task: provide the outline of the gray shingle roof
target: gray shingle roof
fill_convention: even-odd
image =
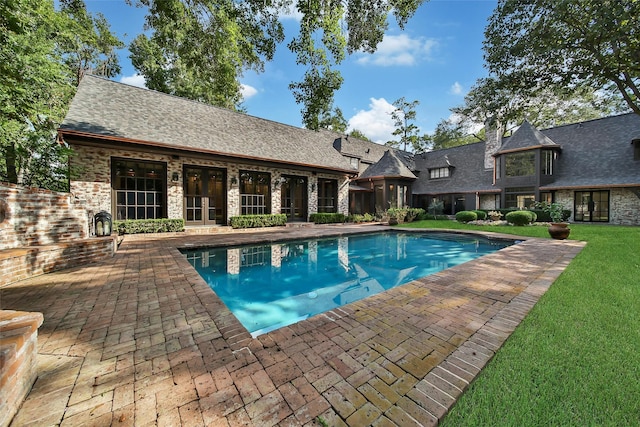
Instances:
[[[484,170],[484,160],[485,142],[480,142],[419,154],[415,156],[416,169],[421,171],[419,178],[413,185],[412,190],[414,194],[434,194],[488,192],[496,192],[500,190],[493,185],[493,170]],[[446,178],[429,179],[429,169],[451,166],[450,177]]]
[[[632,141],[640,136],[640,116],[632,113],[588,121],[540,131],[545,135],[562,146],[562,151],[558,159],[553,183],[540,188],[547,189],[582,187],[623,186],[631,185],[640,186],[640,161],[634,159],[634,149]]]
[[[363,172],[370,165],[381,159],[386,151],[391,150],[395,152],[403,161],[408,168],[414,170],[413,154],[405,151],[395,149],[389,146],[363,140],[349,136],[342,136],[336,140],[335,148],[340,151],[343,155],[360,159],[361,166],[360,171]]]
[[[514,151],[536,147],[544,146],[553,147],[560,147],[555,142],[525,120],[517,130],[509,137],[503,139],[502,145],[496,154],[509,151]]]
[[[377,177],[397,178],[416,179],[416,175],[410,170],[396,152],[388,149],[378,162],[368,167],[364,172],[359,175],[358,179],[361,179]]]
[[[324,131],[316,132],[279,123],[150,90],[135,87],[92,76],[86,76],[81,82],[65,119],[60,127],[62,134],[85,133],[142,144],[147,143],[155,146],[292,164],[314,166],[319,168],[347,172],[356,171],[333,146],[336,134]]]

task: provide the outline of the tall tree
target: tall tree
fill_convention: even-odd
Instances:
[[[83,57],[81,62],[69,60],[78,52],[101,52],[100,37],[88,29],[93,27],[79,29],[79,25],[89,25],[93,20],[87,15],[87,20],[78,24],[75,20],[76,14],[55,10],[53,0],[6,0],[0,3],[0,128],[0,179],[8,182],[57,190],[68,190],[68,172],[65,161],[70,151],[55,141],[56,129],[63,118],[75,87],[79,70],[96,69],[101,56]],[[79,10],[84,8],[84,4],[78,1],[73,4]],[[74,49],[70,49],[70,40],[74,40]],[[64,2],[65,7],[72,4]],[[98,21],[101,26],[105,21]]]
[[[140,0],[136,4],[147,6],[149,10],[145,26],[151,32],[150,36],[141,33],[130,45],[131,57],[134,66],[145,78],[146,86],[152,89],[235,110],[241,101],[239,77],[247,70],[263,71],[264,60],[272,60],[276,45],[284,39],[283,28],[278,19],[278,13],[286,2],[258,0],[239,1],[229,0],[168,0],[164,1]]]
[[[625,111],[625,104],[621,97],[614,93],[603,91],[596,91],[588,86],[576,86],[570,90],[566,90],[560,87],[552,87],[533,91],[511,86],[508,80],[495,77],[489,77],[478,80],[465,97],[465,103],[461,106],[455,107],[450,110],[461,118],[460,125],[467,128],[493,120],[500,123],[504,131],[517,126],[525,119],[540,128],[545,128],[597,118]]]
[[[74,85],[77,86],[79,82],[86,73],[108,77],[116,77],[121,70],[116,50],[125,47],[124,43],[110,30],[110,26],[105,17],[99,13],[94,16],[88,12],[83,0],[60,0],[61,11],[67,22],[67,27],[64,35],[59,42],[65,63],[69,69],[73,71],[75,78]]]
[[[307,66],[307,70],[301,82],[289,84],[297,103],[302,104],[302,117],[305,127],[316,130],[319,126],[320,116],[329,110],[333,102],[335,92],[342,86],[343,79],[339,71],[334,68],[342,62],[347,55],[359,51],[373,53],[382,40],[389,23],[389,18],[392,14],[401,29],[425,0],[378,0],[374,1],[354,0],[297,0],[296,8],[302,15],[299,34],[289,45],[290,50],[297,55],[297,63]]]
[[[340,108],[336,107],[329,112],[325,112],[320,119],[319,128],[327,129],[336,132],[344,133],[346,131],[348,124]]]
[[[482,130],[476,134],[470,132],[463,122],[459,121],[455,121],[448,119],[439,121],[433,134],[429,136],[430,148],[434,150],[448,148],[480,141],[484,140],[484,130]]]
[[[485,32],[484,51],[488,68],[506,88],[515,93],[533,95],[547,89],[555,93],[588,86],[592,91],[616,90],[633,111],[640,114],[640,27],[637,20],[640,15],[640,0],[500,0],[490,19]]]
[[[399,141],[392,140],[387,142],[386,145],[396,147],[403,146],[403,150],[407,151],[408,145],[415,152],[419,152],[423,151],[427,148],[425,144],[429,140],[424,136],[419,135],[419,128],[413,122],[416,118],[416,113],[415,109],[420,101],[416,100],[409,102],[403,96],[392,103],[396,108],[391,114],[396,129],[393,131],[392,135],[401,137]]]

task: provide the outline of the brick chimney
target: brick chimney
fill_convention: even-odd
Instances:
[[[494,159],[493,155],[499,150],[502,144],[502,137],[504,133],[504,125],[499,120],[494,117],[490,117],[485,122],[485,135],[486,143],[485,148],[484,165],[485,169],[494,169]]]

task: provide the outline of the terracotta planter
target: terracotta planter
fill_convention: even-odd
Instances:
[[[549,234],[552,238],[562,240],[566,239],[570,233],[570,228],[568,227],[569,223],[552,223],[548,229]]]

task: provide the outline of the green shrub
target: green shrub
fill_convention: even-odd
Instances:
[[[264,214],[260,215],[245,215],[230,217],[230,226],[235,229],[244,228],[252,228],[265,227],[282,226],[286,225],[287,219],[286,214]]]
[[[408,208],[391,208],[387,210],[387,214],[390,220],[392,219],[396,219],[398,223],[402,223],[405,222],[407,216],[408,210]]]
[[[472,211],[461,211],[457,213],[456,213],[455,217],[458,222],[466,223],[468,222],[477,220],[477,216],[476,212]]]
[[[184,231],[185,224],[184,219],[146,219],[144,220],[130,220],[114,221],[113,228],[120,234],[132,234],[151,233],[174,232]]]
[[[517,226],[523,226],[532,222],[534,217],[530,211],[511,211],[504,216],[507,222]]]
[[[411,222],[413,221],[421,215],[425,213],[424,209],[420,208],[408,208],[407,211],[406,216],[406,220],[407,222]]]
[[[484,220],[487,218],[487,214],[486,211],[482,210],[474,210],[471,212],[475,212],[478,220]]]
[[[315,213],[310,215],[310,221],[319,224],[340,223],[344,223],[346,220],[346,216],[341,213]]]
[[[532,215],[532,219],[531,221],[532,223],[537,221],[538,216],[536,211],[534,210],[529,210],[530,214]]]
[[[364,213],[366,214],[353,214],[348,216],[346,220],[347,222],[358,223],[371,222],[375,220],[374,216],[368,213]]]

